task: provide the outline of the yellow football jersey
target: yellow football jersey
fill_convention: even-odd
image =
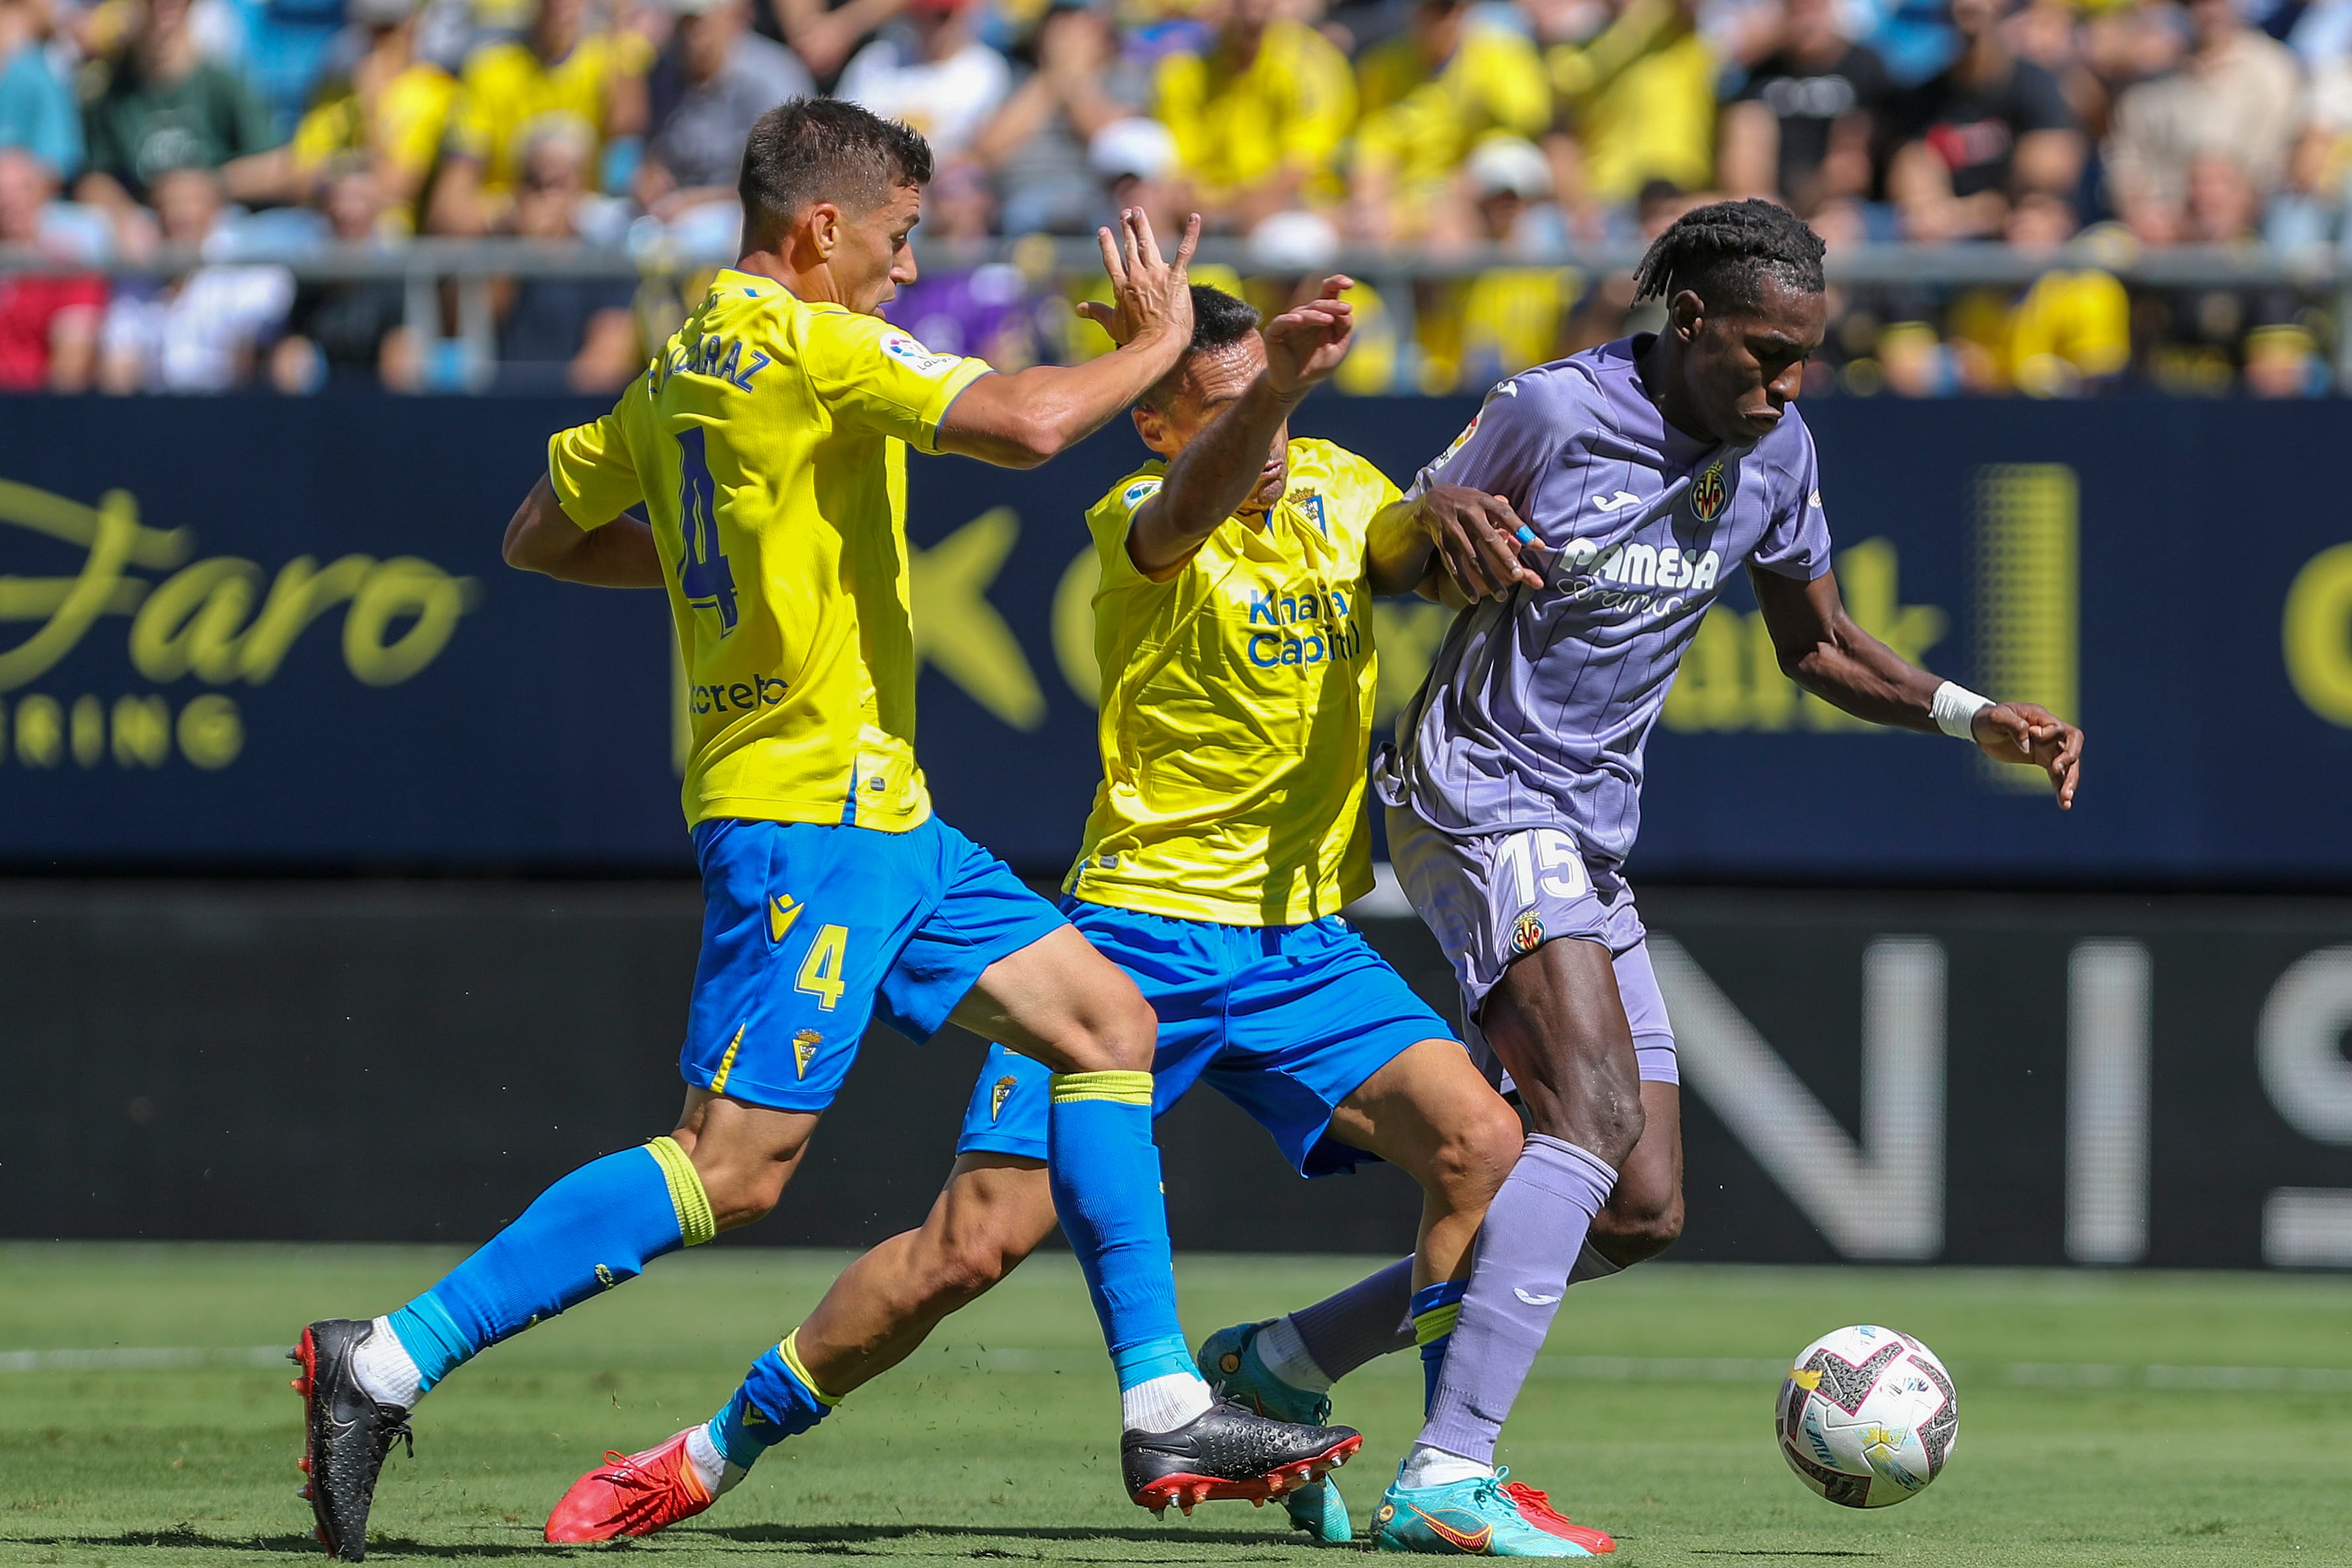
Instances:
[[[484,188],[503,191],[518,179],[523,144],[534,122],[550,114],[578,120],[594,133],[602,156],[608,98],[614,77],[642,75],[652,64],[652,48],[640,35],[625,32],[588,34],[561,61],[546,62],[520,41],[494,42],[477,50],[466,60],[458,95],[450,111],[449,138],[456,150],[482,163]]]
[[[1328,186],[1330,166],[1356,118],[1356,88],[1344,54],[1317,31],[1297,19],[1279,19],[1268,24],[1253,60],[1239,69],[1217,48],[1202,55],[1180,50],[1164,57],[1156,70],[1153,114],[1171,131],[1185,173],[1206,190],[1220,196],[1255,184],[1293,165]]]
[[[660,553],[690,690],[692,748],[682,796],[688,825],[714,817],[845,824],[903,832],[929,817],[930,799],[914,756],[916,664],[910,623],[905,517],[905,443],[934,451],[938,425],[955,395],[990,368],[982,361],[932,353],[887,322],[835,305],[803,303],[772,280],[723,268],[705,300],[604,418],[555,435],[549,447],[550,480],[566,513],[584,529],[601,526],[642,500]]]
[[[1135,567],[1125,542],[1134,511],[1161,486],[1164,465],[1153,460],[1128,477],[1087,515],[1102,571],[1094,604],[1101,689],[1099,740],[1105,773],[1066,889],[1086,901],[1178,918],[1242,925],[1297,924],[1332,913],[1372,886],[1364,790],[1377,678],[1366,561],[1370,520],[1401,493],[1373,465],[1325,440],[1291,440],[1287,496],[1263,521],[1226,520],[1171,580],[1154,584]]]

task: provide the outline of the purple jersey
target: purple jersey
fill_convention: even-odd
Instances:
[[[1699,440],[1669,426],[1643,392],[1634,362],[1647,334],[1606,344],[1522,374],[1494,387],[1470,427],[1416,479],[1413,494],[1440,480],[1504,496],[1543,542],[1536,551],[1549,584],[1468,608],[1451,626],[1423,688],[1398,721],[1398,756],[1381,781],[1382,795],[1449,834],[1468,835],[1549,826],[1569,829],[1589,864],[1620,864],[1636,839],[1644,743],[1699,621],[1727,577],[1744,563],[1808,582],[1831,567],[1811,437],[1792,406],[1766,438],[1749,448]]]

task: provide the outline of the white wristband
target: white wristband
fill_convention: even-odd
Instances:
[[[1990,700],[1950,681],[1941,683],[1931,698],[1930,711],[1934,721],[1945,734],[1966,741],[1974,741],[1973,721],[1980,711],[1994,705]]]

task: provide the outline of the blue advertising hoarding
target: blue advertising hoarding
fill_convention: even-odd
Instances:
[[[0,863],[11,867],[683,868],[688,856],[677,806],[678,676],[657,596],[565,587],[504,569],[497,554],[502,525],[540,469],[545,435],[595,410],[562,401],[322,399],[0,402]],[[2352,882],[2352,525],[2331,467],[2352,417],[2345,405],[2168,401],[1920,403],[1873,400],[1810,405],[1844,592],[1863,625],[1926,665],[1996,694],[2040,699],[2091,732],[2082,804],[2070,815],[1948,742],[1860,728],[1790,686],[1773,666],[1743,582],[1709,615],[1653,741],[1638,877],[2006,882],[2010,880]],[[952,458],[911,461],[912,586],[923,667],[919,748],[943,815],[1027,871],[1054,876],[1073,848],[1096,776],[1084,510],[1142,454],[1122,423],[1040,470],[1013,473]],[[1297,429],[1353,446],[1402,479],[1449,441],[1475,407],[1464,400],[1321,398],[1301,410]],[[1436,606],[1396,603],[1377,610],[1385,705],[1408,696],[1447,618]]]

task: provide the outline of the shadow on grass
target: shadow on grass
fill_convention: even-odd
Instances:
[[[1199,1531],[1171,1527],[1044,1527],[1022,1524],[976,1525],[910,1522],[892,1525],[841,1525],[819,1526],[746,1525],[680,1531],[680,1536],[715,1537],[749,1545],[799,1545],[836,1546],[892,1542],[919,1536],[1070,1542],[1125,1542],[1176,1545],[1260,1547],[1296,1544],[1273,1531]]]
[[[732,1543],[749,1547],[794,1546],[828,1549],[852,1555],[894,1555],[868,1549],[919,1537],[1047,1541],[1065,1542],[1144,1542],[1178,1547],[1276,1547],[1293,1543],[1269,1533],[1221,1531],[1182,1531],[1149,1527],[1042,1527],[907,1523],[896,1525],[787,1526],[760,1525],[678,1531],[668,1538],[671,1545]],[[105,1549],[192,1549],[319,1557],[322,1549],[310,1534],[247,1535],[216,1534],[184,1528],[100,1534],[7,1537],[9,1545]],[[368,1557],[487,1558],[568,1556],[580,1548],[534,1542],[425,1542],[403,1536],[371,1536]],[[1028,1553],[975,1548],[965,1554],[978,1558],[1027,1557]],[[637,1543],[623,1540],[594,1550],[632,1550]],[[1160,1558],[1159,1563],[1181,1563],[1182,1558]]]
[[[110,1535],[9,1536],[5,1539],[10,1545],[125,1549],[141,1548],[220,1550],[320,1557],[323,1550],[315,1537],[308,1533],[272,1535],[215,1535],[184,1527],[160,1531],[131,1531]],[[569,1549],[543,1544],[478,1543],[425,1543],[404,1537],[370,1537],[369,1555],[417,1555],[440,1558],[557,1555]]]

